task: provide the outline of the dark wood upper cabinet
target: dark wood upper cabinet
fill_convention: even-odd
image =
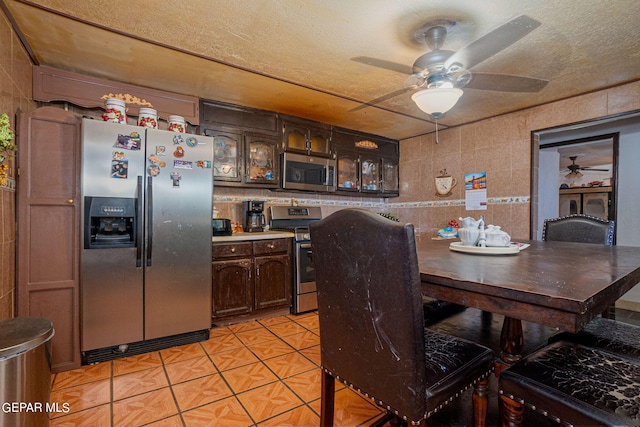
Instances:
[[[382,197],[394,197],[399,195],[399,156],[398,141],[393,140],[374,135],[368,134],[346,129],[334,128],[332,136],[332,142],[337,160],[338,177],[337,188],[337,193],[348,194],[357,193],[361,194],[376,195]]]
[[[216,185],[227,186],[260,187],[274,189],[281,187],[281,152],[290,152],[311,156],[329,157],[337,159],[338,185],[337,194],[382,197],[395,197],[399,195],[399,150],[398,141],[353,130],[345,129],[297,117],[212,101],[202,100],[200,108],[202,133],[214,137],[215,150],[214,157],[214,178]]]
[[[202,100],[200,105],[201,117],[201,124],[204,126],[223,126],[250,131],[258,131],[261,133],[274,134],[278,134],[278,117],[276,113],[267,111],[218,102]]]
[[[236,186],[270,188],[278,188],[280,184],[278,117],[275,113],[210,101],[201,101],[201,133],[214,137],[214,182],[220,186]]]
[[[327,157],[332,154],[331,147],[331,126],[320,123],[288,116],[282,118],[282,128],[283,150],[303,154],[324,156]]]

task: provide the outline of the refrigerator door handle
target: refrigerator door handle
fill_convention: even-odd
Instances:
[[[136,217],[136,267],[138,268],[142,267],[142,258],[143,236],[144,224],[141,215],[143,211],[143,202],[142,193],[143,177],[138,175],[137,180],[137,190],[136,188],[137,203],[136,210],[137,208]]]
[[[146,260],[146,264],[148,267],[152,265],[152,259],[153,225],[152,221],[153,217],[153,204],[152,181],[152,177],[148,175],[147,180],[147,210],[146,208],[147,216],[146,220],[147,226],[147,233],[148,239],[147,243]]]

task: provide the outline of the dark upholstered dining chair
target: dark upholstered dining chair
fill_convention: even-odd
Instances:
[[[602,244],[608,246],[612,246],[614,238],[614,222],[600,218],[582,214],[573,214],[557,218],[544,220],[542,240],[547,241],[560,241],[582,243]],[[603,317],[609,317],[609,310],[607,309],[602,312]]]
[[[562,332],[551,337],[548,344],[501,372],[499,382],[503,418],[502,425],[516,427],[523,425],[524,406],[542,414],[561,425],[601,425],[640,426],[640,402],[637,397],[640,393],[640,327],[618,322],[607,318],[606,311],[603,316],[593,320],[577,333]],[[582,215],[572,215],[554,220],[546,220],[542,240],[553,240],[613,245],[613,221]]]
[[[372,400],[386,411],[386,419],[397,417],[411,424],[426,425],[426,419],[471,386],[475,387],[473,394],[475,425],[484,425],[487,408],[487,379],[493,370],[494,356],[490,349],[455,337],[434,332],[424,326],[420,279],[413,225],[394,222],[368,211],[359,209],[342,209],[310,225],[317,284],[322,367],[321,426],[333,426],[335,380],[339,380]]]
[[[640,359],[606,349],[585,346],[574,342],[558,341],[539,349],[501,372],[499,379],[499,393],[501,400],[502,426],[521,427],[524,423],[524,407],[544,415],[557,425],[568,426],[640,426]]]
[[[613,246],[614,234],[614,221],[609,221],[601,218],[580,214],[574,214],[552,219],[545,219],[543,227],[543,233],[542,240],[547,241],[561,241],[581,243],[586,243],[603,244],[609,246]]]

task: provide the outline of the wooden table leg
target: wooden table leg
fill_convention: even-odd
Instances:
[[[512,365],[521,359],[523,350],[524,341],[522,323],[520,319],[516,319],[509,317],[505,317],[503,323],[500,341],[501,349],[500,358],[508,365]]]

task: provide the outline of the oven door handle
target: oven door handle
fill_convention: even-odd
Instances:
[[[302,243],[304,244],[300,244],[300,248],[303,249],[310,249],[312,248],[312,244],[310,243]]]

